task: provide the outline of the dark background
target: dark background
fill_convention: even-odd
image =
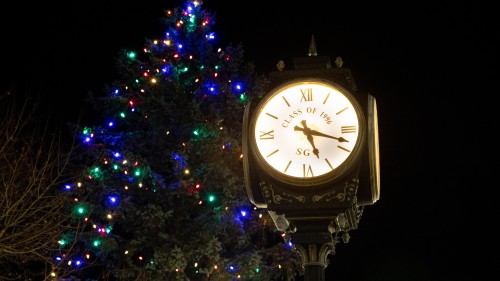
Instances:
[[[498,99],[500,25],[492,7],[460,1],[398,2],[388,4],[355,2],[343,3],[330,2],[248,1],[244,2],[205,0],[203,7],[215,13],[215,29],[221,48],[229,44],[242,43],[248,60],[254,61],[259,72],[273,71],[278,60],[288,61],[297,56],[306,56],[313,34],[319,55],[340,56],[353,75],[359,91],[369,92],[376,97],[378,102],[381,163],[381,198],[374,206],[366,206],[358,229],[351,232],[351,242],[339,245],[325,272],[328,280],[497,280],[498,266],[498,212],[496,191],[500,187],[497,170]],[[119,48],[141,50],[145,39],[162,38],[164,27],[158,22],[164,11],[184,3],[180,1],[109,1],[98,3],[85,1],[74,3],[12,3],[0,9],[2,92],[8,91],[17,83],[28,85],[66,118],[76,120],[80,115],[84,95],[90,91],[101,95],[103,84],[115,78],[113,64]]]

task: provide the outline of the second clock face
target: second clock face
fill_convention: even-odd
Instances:
[[[360,119],[358,115],[359,107],[352,95],[338,85],[322,81],[310,80],[304,80],[279,87],[270,93],[264,98],[256,109],[251,125],[251,137],[260,162],[264,162],[276,173],[286,178],[308,179],[322,177],[336,172],[340,168],[344,168],[356,148],[359,141]]]

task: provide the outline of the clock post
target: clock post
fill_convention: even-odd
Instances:
[[[377,108],[375,99],[372,95],[359,93],[349,69],[342,67],[342,59],[338,56],[333,67],[328,56],[317,56],[314,36],[311,41],[308,57],[293,58],[293,69],[287,69],[283,60],[277,64],[278,71],[269,73],[270,88],[260,101],[250,103],[246,108],[243,119],[243,158],[246,190],[250,201],[258,208],[267,209],[277,229],[283,232],[286,243],[292,242],[302,259],[306,281],[324,281],[329,255],[335,254],[336,245],[341,239],[345,244],[350,240],[349,231],[357,229],[364,207],[375,203],[380,198],[380,175]]]

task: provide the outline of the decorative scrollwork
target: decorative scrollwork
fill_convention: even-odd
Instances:
[[[346,180],[344,189],[347,194],[346,199],[347,201],[354,202],[356,201],[356,194],[358,189],[359,183],[359,178],[352,178],[351,181],[347,181]]]
[[[305,196],[299,196],[291,194],[284,192],[283,193],[283,194],[294,198],[301,203],[305,203]]]
[[[292,201],[292,200],[288,198],[288,199],[281,196],[282,195],[276,194],[275,194],[273,190],[273,194],[272,196],[274,203],[279,204],[282,202],[280,201],[286,201],[291,203]]]
[[[356,219],[357,223],[359,223],[361,219],[362,215],[363,214],[364,206],[360,206],[356,209],[355,216],[356,214]]]
[[[277,204],[279,204],[283,201],[285,201],[291,203],[295,201],[301,203],[305,203],[306,199],[305,196],[295,195],[290,193],[284,192],[276,192],[273,186],[264,182],[261,182],[260,184],[263,192],[264,197],[267,198],[268,203],[269,202],[273,202]]]
[[[345,181],[344,186],[342,191],[338,191],[334,190],[320,195],[315,195],[311,198],[313,202],[318,202],[322,200],[326,202],[330,201],[335,200],[335,202],[342,202],[347,201],[352,202],[357,199],[355,196],[358,188],[359,182],[359,178],[352,178],[351,180]]]
[[[321,201],[324,198],[326,202],[328,202],[334,199],[338,199],[335,201],[339,202],[343,202],[345,199],[345,193],[341,193],[336,191],[332,191],[321,195],[315,195],[312,197],[312,201],[315,202]]]
[[[335,248],[334,244],[329,242],[321,245],[319,252],[316,244],[308,244],[304,245],[296,244],[294,249],[298,252],[302,259],[302,265],[304,266],[312,264],[318,264],[324,267],[328,266],[328,255],[335,253]]]
[[[302,264],[304,265],[308,263],[309,263],[309,258],[308,254],[307,254],[305,249],[302,245],[298,244],[295,244],[295,250],[298,252],[302,259]]]
[[[326,243],[322,245],[319,252],[319,262],[323,263],[325,267],[328,265],[328,255],[335,253],[335,246],[332,244],[334,243]]]
[[[331,191],[321,195],[314,195],[312,199],[313,202],[318,202],[322,200],[324,200],[327,202],[328,202],[335,199],[336,202],[341,202],[345,201],[346,197],[346,191],[348,186],[348,182],[347,181],[342,192],[339,192],[335,190]]]

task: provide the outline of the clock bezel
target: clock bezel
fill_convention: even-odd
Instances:
[[[351,172],[358,162],[362,154],[366,141],[366,120],[361,106],[355,96],[355,95],[339,84],[330,80],[315,78],[301,78],[291,80],[280,84],[269,91],[256,106],[251,117],[249,124],[249,137],[250,151],[260,168],[268,175],[282,184],[293,187],[321,187],[328,186],[328,184],[339,180]],[[268,101],[290,87],[312,83],[320,84],[335,89],[345,96],[353,106],[357,116],[359,125],[358,134],[355,145],[352,151],[342,164],[332,171],[322,175],[314,177],[303,178],[290,176],[276,169],[268,163],[258,149],[256,139],[255,128],[259,114]]]

